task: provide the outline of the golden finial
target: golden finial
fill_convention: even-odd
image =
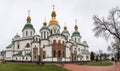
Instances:
[[[30,16],[30,10],[28,10],[28,16]]]
[[[28,14],[27,21],[29,24],[31,21],[30,14],[30,10],[28,10]]]
[[[75,25],[74,29],[77,30],[78,30],[77,21],[77,19],[75,19]]]
[[[53,11],[55,6],[53,3]]]

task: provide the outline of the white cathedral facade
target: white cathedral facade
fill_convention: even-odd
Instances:
[[[86,41],[81,41],[81,36],[78,30],[78,27],[76,23],[74,27],[74,32],[70,33],[68,31],[66,26],[64,26],[64,29],[61,33],[60,31],[61,27],[60,27],[59,23],[56,18],[56,12],[53,8],[53,10],[51,14],[51,19],[48,24],[47,24],[46,20],[43,24],[43,25],[39,31],[40,35],[36,35],[35,32],[35,30],[32,24],[31,23],[31,18],[29,14],[26,20],[27,21],[25,25],[22,30],[22,36],[18,35],[18,34],[14,36],[10,45],[6,47],[6,51],[5,60],[10,61],[41,61],[52,62],[63,61],[90,61],[90,54],[88,48],[89,50],[89,47]]]

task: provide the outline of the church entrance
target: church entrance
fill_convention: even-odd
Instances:
[[[63,57],[65,57],[65,47],[64,42],[61,42],[60,39],[57,43],[56,40],[54,40],[52,46],[52,56],[53,58],[57,58],[57,62],[61,62]]]

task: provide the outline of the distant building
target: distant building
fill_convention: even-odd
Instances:
[[[26,20],[27,21],[25,25],[22,30],[22,36],[16,34],[12,40],[11,44],[6,47],[6,51],[5,60],[11,61],[9,60],[20,61],[46,61],[50,62],[55,61],[88,61],[90,60],[90,54],[88,49],[89,47],[86,41],[81,42],[81,36],[78,30],[77,21],[75,24],[74,28],[74,32],[70,35],[69,31],[68,31],[66,26],[64,26],[64,29],[61,33],[60,30],[61,28],[59,23],[56,18],[56,12],[53,7],[53,10],[51,14],[51,20],[50,20],[48,25],[46,21],[43,22],[43,26],[39,29],[40,35],[35,34],[35,30],[32,24],[31,25],[31,20],[30,13],[28,16]]]

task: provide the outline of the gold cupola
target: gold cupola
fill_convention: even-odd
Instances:
[[[53,10],[51,14],[51,18],[52,17],[49,23],[50,24],[58,24],[58,21],[56,19],[56,13],[54,9],[54,4],[53,6]]]

